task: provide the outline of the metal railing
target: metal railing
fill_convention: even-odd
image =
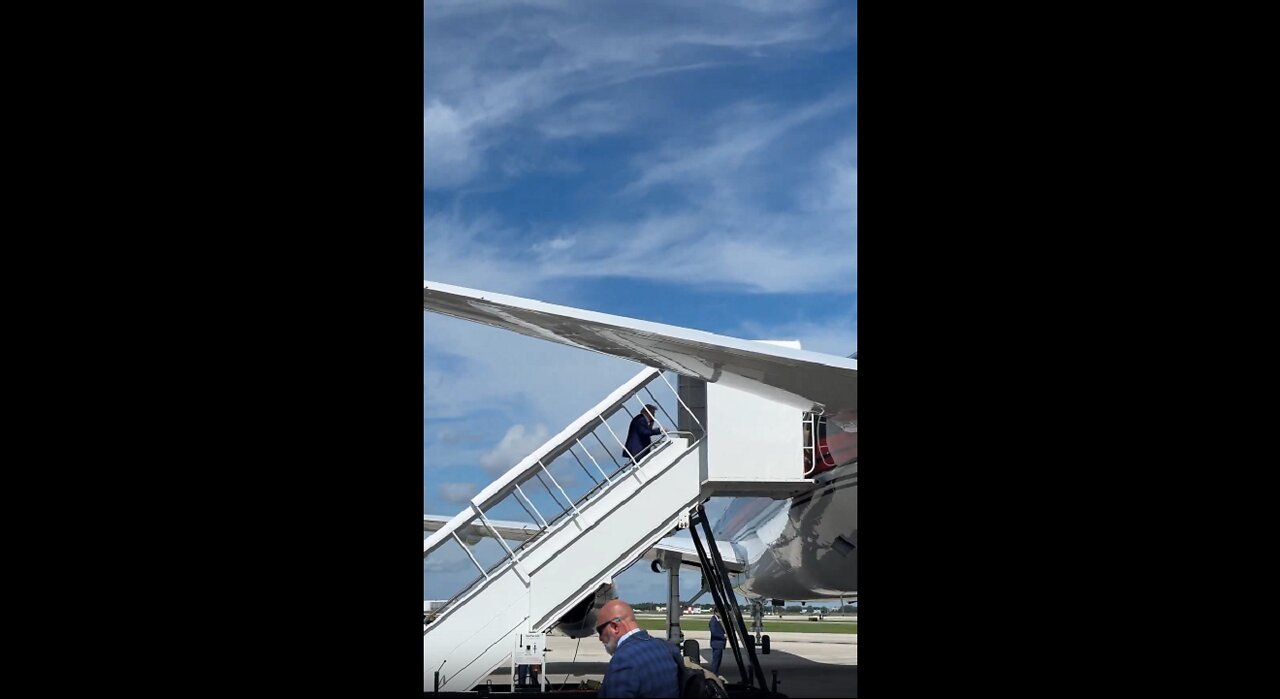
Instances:
[[[812,478],[816,473],[820,464],[826,468],[822,470],[833,468],[836,464],[828,451],[821,450],[819,443],[819,426],[824,420],[823,414],[819,412],[807,412],[803,421],[804,437],[804,444],[803,449],[807,457],[807,468],[803,474],[803,478]]]
[[[434,554],[445,556],[443,548],[449,540],[461,547],[479,575],[455,592],[435,593],[434,599],[448,599],[436,616],[453,606],[469,589],[519,563],[523,555],[547,537],[548,532],[582,515],[583,506],[647,463],[670,444],[670,436],[698,436],[666,427],[679,424],[648,386],[660,377],[677,403],[705,435],[706,431],[659,369],[646,368],[537,449],[475,496],[464,509],[424,541],[424,572],[431,571]],[[638,454],[632,454],[624,442],[627,432],[618,419],[625,415],[628,425],[646,404],[640,397],[642,391],[667,421],[655,420],[664,437]],[[504,518],[493,514],[505,511],[528,514],[533,532],[513,548],[502,536],[491,520]],[[457,561],[435,566],[436,570],[452,570]],[[637,404],[635,414],[627,406],[632,400]],[[584,474],[590,483],[581,482],[576,474]],[[615,419],[616,431],[609,421]]]

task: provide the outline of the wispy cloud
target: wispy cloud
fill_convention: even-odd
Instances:
[[[641,369],[636,363],[483,326],[427,312],[424,318],[424,388],[427,420],[466,419],[467,430],[485,435],[484,443],[494,446],[487,457],[492,468],[506,470],[549,436],[547,424],[557,431]],[[529,446],[504,466],[498,452],[513,448],[517,441]],[[450,358],[448,362],[440,361],[441,355]],[[482,422],[475,415],[486,414]]]
[[[557,280],[614,277],[669,282],[698,287],[734,287],[746,292],[810,292],[835,287],[850,288],[856,278],[856,226],[852,211],[835,208],[816,211],[766,212],[749,209],[739,211],[711,208],[664,215],[652,215],[635,222],[605,222],[562,228],[551,241],[532,242],[526,247],[491,245],[472,237],[476,232],[440,218],[427,223],[432,242],[427,248],[425,270],[431,279],[533,297]],[[828,186],[825,196],[834,203],[851,202],[856,206],[856,196]],[[856,185],[856,170],[850,170],[845,180]],[[457,237],[446,233],[437,236],[433,231],[452,231]]]
[[[729,334],[748,339],[800,340],[803,349],[845,357],[857,350],[857,319],[854,310],[833,309],[831,315],[820,321],[793,321],[768,324],[755,321],[743,321]]]
[[[431,157],[424,158],[424,177],[427,188],[453,187],[469,180],[480,170],[482,155],[480,150],[473,142],[472,123],[457,110],[434,99],[424,110],[424,152]]]
[[[727,184],[741,178],[741,170],[750,158],[762,154],[767,147],[811,121],[834,114],[855,104],[854,95],[836,93],[807,104],[784,108],[762,105],[753,101],[736,103],[708,119],[713,134],[711,143],[698,145],[682,142],[672,142],[657,153],[638,158],[642,175],[629,185],[623,193],[633,194],[646,191],[657,184],[668,183],[699,185],[715,190],[724,190]],[[773,163],[763,163],[756,166],[769,166]]]
[[[502,474],[547,441],[549,435],[545,425],[539,424],[532,428],[528,428],[523,424],[516,424],[511,426],[496,447],[480,457],[480,466],[492,474]]]
[[[601,100],[585,100],[563,111],[544,115],[537,127],[544,136],[551,139],[584,138],[623,131],[631,126],[636,115],[618,103]]]
[[[460,565],[466,561],[465,555],[462,551],[452,547],[446,546],[430,555],[424,559],[424,573],[433,573],[441,576],[427,582],[446,583],[437,587],[447,588],[452,584],[457,585],[456,581],[449,579],[456,577],[460,581],[470,577],[470,571],[460,569]]]
[[[659,100],[653,93],[637,92],[634,99],[592,100],[592,94],[639,80],[751,61],[769,61],[771,51],[810,52],[827,50],[853,42],[852,15],[842,3],[775,4],[762,2],[692,6],[686,3],[601,3],[515,2],[459,3],[433,1],[425,4],[425,132],[424,173],[428,189],[452,188],[482,173],[491,150],[508,139],[520,125],[533,123],[549,138],[589,137],[620,130],[647,105]],[[563,103],[576,97],[584,100],[576,105]]]
[[[452,503],[460,503],[467,502],[480,490],[476,483],[443,483],[439,485],[438,491],[440,496],[444,501]]]
[[[477,430],[471,429],[445,429],[440,431],[437,437],[440,443],[445,445],[472,444],[479,442],[486,437]]]

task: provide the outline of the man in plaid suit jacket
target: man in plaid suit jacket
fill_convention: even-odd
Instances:
[[[598,613],[596,619],[599,638],[612,657],[597,696],[602,697],[678,697],[677,679],[680,660],[679,652],[666,641],[653,637],[638,627],[632,609],[622,600],[615,599],[606,603]]]

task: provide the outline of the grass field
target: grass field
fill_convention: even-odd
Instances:
[[[774,621],[766,620],[764,624],[764,633],[780,632],[827,633],[840,633],[857,634],[857,622],[824,621],[820,622],[794,621]],[[708,631],[709,618],[701,618],[682,616],[680,622],[682,629],[690,631]],[[649,631],[666,631],[666,619],[638,618],[637,622],[640,627]],[[747,618],[748,632],[752,623]]]

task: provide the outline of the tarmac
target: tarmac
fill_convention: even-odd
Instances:
[[[780,632],[770,634],[770,653],[765,655],[755,648],[769,690],[773,688],[774,671],[778,672],[776,692],[793,697],[857,697],[857,634]],[[554,689],[573,689],[581,686],[584,680],[601,681],[610,658],[599,640],[593,637],[573,639],[555,633],[547,638],[546,676]],[[719,673],[729,683],[744,682],[730,645],[725,649]],[[702,665],[710,670],[709,632],[687,631],[684,638],[698,641]],[[495,685],[510,685],[510,668],[501,668],[487,678]],[[744,664],[749,662],[744,648],[742,655]]]

